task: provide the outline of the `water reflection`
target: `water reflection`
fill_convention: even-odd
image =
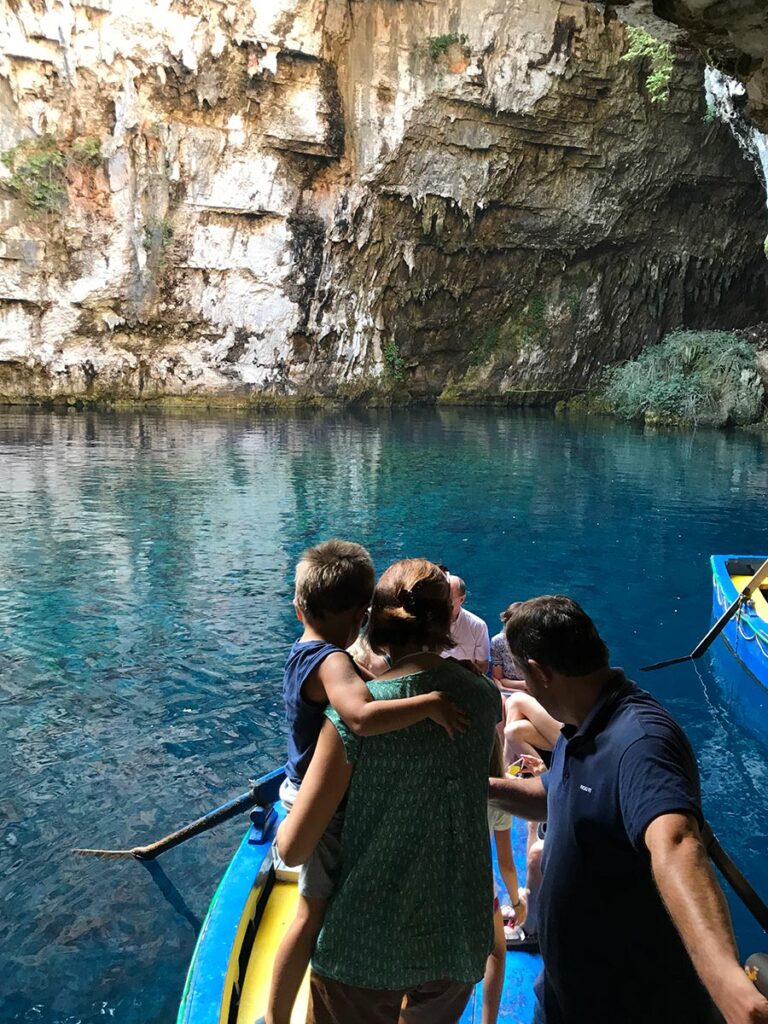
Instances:
[[[469,605],[495,626],[497,614],[512,598],[565,590],[588,606],[612,646],[616,661],[633,673],[642,664],[690,650],[708,626],[711,596],[707,558],[712,551],[760,549],[768,479],[762,441],[753,435],[651,433],[598,421],[577,423],[534,414],[452,409],[269,417],[9,411],[0,414],[0,767],[4,781],[0,800],[0,1020],[93,1021],[107,1013],[128,1024],[173,1020],[198,923],[245,822],[232,822],[173,851],[150,873],[138,863],[73,859],[71,846],[126,846],[151,840],[216,806],[283,757],[284,737],[279,696],[282,663],[296,626],[290,603],[292,564],[303,546],[336,533],[368,544],[380,569],[399,556],[424,554],[445,562],[468,579]],[[642,678],[684,721],[700,757],[709,814],[726,847],[768,893],[765,753],[733,715],[735,701],[703,664],[703,684],[690,666]],[[743,914],[737,921],[745,945],[757,940]]]

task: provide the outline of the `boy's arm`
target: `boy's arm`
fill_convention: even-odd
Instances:
[[[326,657],[316,672],[330,703],[351,731],[358,736],[371,736],[402,729],[430,718],[444,728],[452,739],[456,733],[465,731],[468,718],[465,712],[453,704],[441,693],[437,691],[408,698],[375,701],[347,655],[333,653]]]

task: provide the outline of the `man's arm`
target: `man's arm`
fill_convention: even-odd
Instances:
[[[289,867],[303,864],[315,848],[347,790],[352,772],[352,766],[347,762],[345,749],[337,730],[330,721],[324,721],[315,751],[291,811],[278,829],[277,838],[278,853]]]
[[[493,806],[519,817],[534,821],[544,821],[547,817],[547,794],[541,777],[527,779],[497,778],[489,778],[489,800]]]
[[[726,901],[713,873],[695,818],[690,814],[668,813],[655,818],[645,830],[645,844],[649,850],[654,878],[663,900],[702,981],[729,1024],[768,1024],[768,1001],[760,995],[740,966]]]
[[[317,672],[329,702],[352,732],[359,736],[371,736],[406,728],[416,723],[431,719],[441,726],[452,737],[466,730],[468,719],[466,712],[452,703],[439,691],[393,700],[374,700],[368,688],[355,670],[349,656],[335,652],[324,659]]]

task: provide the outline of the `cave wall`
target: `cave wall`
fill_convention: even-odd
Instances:
[[[678,53],[668,105],[650,103],[642,63],[624,61],[625,27],[611,11],[572,0],[236,0],[134,0],[128,10],[117,0],[56,4],[47,0],[15,0],[0,12],[0,152],[40,138],[61,158],[52,175],[62,187],[55,203],[34,209],[13,184],[12,167],[0,167],[0,394],[5,400],[193,396],[235,401],[266,397],[401,395],[528,402],[552,401],[588,385],[605,363],[629,357],[673,326],[738,326],[766,316],[765,208],[759,182],[725,126],[704,124],[703,65],[692,53]]]

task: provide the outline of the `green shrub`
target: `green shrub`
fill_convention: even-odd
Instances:
[[[647,59],[650,65],[650,70],[645,79],[645,85],[651,102],[667,102],[669,98],[669,84],[674,63],[674,58],[669,44],[652,36],[643,28],[628,26],[627,33],[629,48],[621,60]]]
[[[394,383],[403,381],[405,377],[405,361],[396,342],[392,339],[383,347],[384,376],[388,381]]]
[[[32,209],[41,212],[53,212],[60,209],[66,197],[66,187],[64,177],[66,157],[56,140],[49,135],[31,139],[25,139],[0,156],[1,161],[11,172],[11,176],[5,184]]]
[[[722,425],[754,422],[760,417],[764,399],[764,389],[756,369],[756,354],[753,346],[729,333],[713,331],[678,331],[670,334],[660,344],[647,348],[636,360],[607,370],[601,395],[608,409],[621,418],[662,422]]]
[[[72,160],[77,163],[84,164],[90,164],[96,167],[101,161],[101,143],[99,139],[93,136],[86,136],[75,140],[71,148],[70,153]]]
[[[429,38],[429,50],[432,61],[437,61],[452,45],[457,44],[465,45],[468,37],[464,34],[460,35],[454,34],[448,34],[440,36]]]

